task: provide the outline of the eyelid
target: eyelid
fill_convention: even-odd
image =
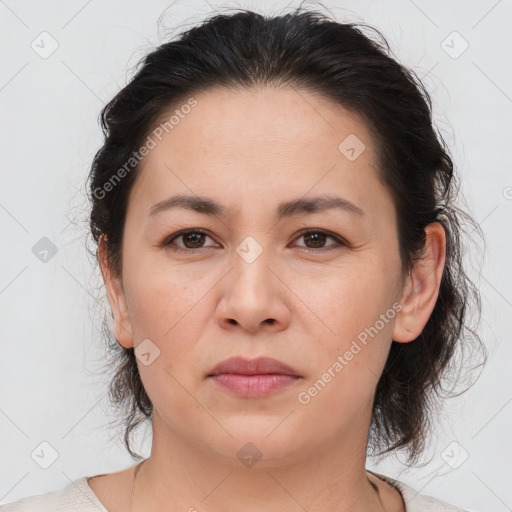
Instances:
[[[318,248],[312,248],[305,246],[297,246],[309,252],[322,252],[331,250],[341,246],[349,246],[348,242],[338,235],[322,228],[307,227],[301,230],[295,234],[294,241],[309,233],[319,233],[332,238],[336,241],[336,244],[332,244],[326,247]],[[171,245],[171,242],[180,237],[190,233],[201,233],[213,240],[213,238],[208,231],[201,228],[187,228],[172,234],[170,237],[166,238],[162,244],[164,246]],[[213,246],[200,247],[195,249],[191,249],[175,246],[173,250],[188,252],[198,252],[204,249],[207,249]]]
[[[174,240],[180,238],[180,237],[190,233],[200,233],[205,235],[213,240],[213,237],[205,230],[201,228],[187,228],[174,233],[164,240],[162,244],[164,246],[172,245],[171,244]],[[201,247],[196,249],[192,249],[184,248],[179,246],[175,246],[174,250],[189,252],[197,252],[208,248],[213,246]]]
[[[337,243],[321,248],[311,248],[304,246],[299,246],[307,251],[314,252],[319,252],[326,251],[342,246],[349,246],[348,242],[346,242],[343,238],[336,234],[322,228],[313,228],[309,227],[301,230],[297,233],[294,239],[301,238],[303,235],[311,233],[320,233],[326,236],[334,239]]]

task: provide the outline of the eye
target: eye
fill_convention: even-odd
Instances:
[[[206,238],[211,238],[206,231],[199,228],[194,228],[180,231],[172,235],[163,242],[163,245],[173,250],[188,252],[201,249],[205,249],[209,247],[218,247],[218,244],[207,246],[204,245]],[[304,247],[306,251],[320,252],[334,249],[341,246],[349,245],[339,237],[324,230],[309,228],[299,232],[299,237],[304,239],[306,245],[302,245],[298,244],[299,247]],[[334,243],[324,246],[328,238],[334,240]],[[183,245],[179,245],[172,242],[181,239]]]
[[[189,252],[195,249],[201,249],[215,246],[203,246],[205,238],[211,238],[204,230],[197,228],[192,229],[183,230],[173,235],[164,241],[163,245],[167,246],[173,250]],[[184,245],[182,246],[171,243],[177,239],[181,239]]]
[[[308,228],[299,232],[299,238],[303,238],[306,244],[310,244],[304,246],[298,245],[301,247],[306,247],[306,249],[316,252],[335,249],[340,246],[349,245],[339,237],[324,230]],[[335,243],[325,246],[326,240],[330,238],[335,241]]]

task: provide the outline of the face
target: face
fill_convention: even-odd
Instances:
[[[366,124],[343,108],[307,91],[262,88],[239,91],[218,89],[196,95],[197,104],[183,115],[148,153],[130,195],[123,240],[123,272],[118,280],[104,274],[116,322],[116,338],[126,347],[139,347],[138,367],[145,388],[154,406],[153,428],[162,439],[177,439],[221,457],[233,457],[251,441],[267,461],[277,457],[289,459],[344,443],[354,446],[366,443],[374,393],[395,333],[402,291],[395,208],[388,190],[378,179],[374,143]],[[266,394],[249,378],[230,383],[260,391],[259,397],[240,393],[209,376],[217,364],[234,356],[250,359],[262,356],[277,359],[293,369],[295,377],[276,378],[283,385]],[[197,208],[165,205],[165,201],[177,195],[219,203]]]

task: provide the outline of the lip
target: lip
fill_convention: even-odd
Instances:
[[[282,362],[271,358],[261,357],[254,359],[247,359],[239,357],[233,357],[222,362],[217,365],[207,377],[222,388],[239,397],[250,398],[260,398],[274,393],[280,390],[290,387],[303,378],[294,369]]]
[[[284,363],[275,359],[267,357],[260,357],[252,359],[247,359],[240,357],[233,357],[223,361],[216,365],[208,376],[215,376],[221,374],[257,375],[274,374],[286,375],[300,377],[297,371]]]

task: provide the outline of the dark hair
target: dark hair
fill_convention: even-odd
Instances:
[[[259,84],[298,88],[320,94],[359,115],[371,131],[377,149],[379,176],[392,195],[397,213],[399,247],[404,277],[423,255],[426,225],[439,221],[445,229],[447,240],[446,262],[435,307],[422,333],[411,343],[393,342],[375,394],[367,448],[382,455],[397,449],[406,449],[409,461],[415,461],[424,449],[434,413],[443,383],[455,370],[456,349],[463,351],[476,341],[486,361],[486,351],[476,331],[468,322],[472,305],[480,319],[480,294],[463,268],[462,233],[464,219],[481,234],[481,230],[472,218],[454,204],[458,189],[458,180],[444,140],[433,124],[431,99],[420,79],[390,56],[390,47],[379,31],[361,23],[339,23],[316,11],[304,11],[301,6],[290,13],[270,17],[242,9],[233,14],[217,14],[146,55],[134,77],[101,111],[104,144],[94,157],[90,174],[90,227],[95,244],[101,243],[100,234],[107,234],[109,263],[115,275],[121,275],[122,263],[121,245],[128,197],[138,174],[139,163],[120,177],[118,172],[141,146],[151,131],[172,108],[192,95],[215,87],[248,88]],[[123,413],[125,445],[132,457],[141,459],[130,449],[130,436],[133,430],[152,415],[153,407],[140,379],[133,348],[125,349],[117,344],[109,329],[105,328],[116,370],[109,389],[111,400]],[[381,42],[364,33],[369,29]]]

